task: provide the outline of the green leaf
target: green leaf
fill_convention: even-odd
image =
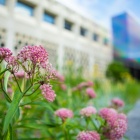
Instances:
[[[20,92],[15,92],[13,100],[9,108],[4,120],[3,130],[3,134],[5,134],[7,132],[9,125],[11,122],[14,116],[15,115],[18,108],[18,106],[22,97],[23,94],[19,93]]]
[[[8,131],[4,136],[4,140],[13,140],[13,135],[12,126],[10,124],[9,127]]]
[[[4,77],[4,88],[7,93],[7,90],[8,80],[11,73],[8,71],[6,71]]]
[[[9,96],[4,92],[3,93],[3,94],[6,100],[10,103],[12,102]]]

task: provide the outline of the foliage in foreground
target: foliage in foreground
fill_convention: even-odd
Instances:
[[[72,67],[68,67],[68,73],[66,73],[65,78],[57,72],[52,68],[48,61],[48,55],[46,51],[42,52],[43,47],[32,46],[33,49],[27,47],[22,50],[17,57],[13,57],[9,50],[7,51],[10,53],[5,53],[3,47],[0,51],[0,80],[1,84],[0,93],[1,100],[0,107],[0,138],[7,140],[8,139],[12,140],[21,139],[19,140],[25,139],[60,140],[84,140],[82,139],[90,140],[94,139],[99,140],[99,139],[104,140],[108,139],[119,140],[124,134],[127,128],[126,117],[123,113],[123,109],[128,112],[127,105],[124,108],[124,102],[118,98],[114,98],[118,96],[123,98],[124,100],[127,95],[127,92],[133,91],[126,82],[126,89],[121,84],[116,86],[116,88],[113,84],[110,88],[110,82],[101,81],[97,81],[93,84],[91,81],[87,81],[83,79],[80,72],[76,74],[72,71]],[[136,98],[132,98],[135,100],[128,99],[127,103],[134,103],[136,100]],[[134,93],[137,97],[138,88],[133,88],[135,89]],[[52,84],[54,89],[52,91]],[[135,85],[135,81],[133,84]]]

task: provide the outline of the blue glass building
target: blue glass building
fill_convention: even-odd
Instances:
[[[122,13],[122,14],[116,16],[112,18],[112,30],[113,36],[114,54],[114,58],[117,60],[121,61],[130,69],[136,69],[134,70],[140,69],[140,24],[136,18],[130,14],[126,13]]]
[[[121,60],[129,63],[130,62],[134,62],[134,63],[139,65],[140,63],[140,25],[137,20],[130,15],[126,13],[123,13],[123,14],[113,17],[112,20],[113,37],[114,53],[114,58],[118,59],[122,59]]]

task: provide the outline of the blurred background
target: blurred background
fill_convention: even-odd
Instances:
[[[67,92],[69,94],[73,87],[84,81],[90,80],[94,82],[94,88],[98,95],[98,99],[93,102],[100,108],[108,105],[110,100],[115,97],[123,99],[126,105],[124,108],[124,112],[128,113],[138,101],[140,97],[140,90],[139,86],[140,74],[140,21],[139,23],[140,15],[140,0],[39,0],[0,0],[0,47],[8,47],[16,54],[23,47],[27,45],[41,45],[45,47],[49,53],[49,60],[56,69],[65,76],[65,82],[67,89],[60,89],[54,86],[55,91],[59,94]],[[69,104],[64,101],[60,106],[69,106]],[[140,116],[138,116],[138,122],[136,119],[136,124],[140,123]],[[136,108],[140,107],[140,103],[139,102]],[[58,96],[58,99],[62,100],[64,99]],[[136,112],[140,112],[139,109],[136,109]],[[133,140],[139,140],[140,138]]]
[[[0,0],[0,47],[7,47],[13,50],[14,53],[17,53],[23,46],[28,45],[42,45],[48,49],[50,60],[54,67],[56,65],[61,72],[68,63],[72,63],[76,67],[83,67],[84,74],[87,76],[99,76],[103,77],[108,66],[114,59],[119,61],[123,63],[129,70],[132,76],[138,79],[140,78],[139,70],[140,54],[139,50],[140,40],[140,36],[138,35],[140,31],[140,26],[138,21],[138,17],[140,2],[137,0],[128,0],[130,1],[122,0],[107,0],[103,2],[99,0],[42,0],[41,2],[37,0]]]

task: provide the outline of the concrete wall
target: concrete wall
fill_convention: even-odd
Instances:
[[[62,70],[63,66],[69,61],[73,61],[77,65],[84,66],[85,70],[88,74],[86,75],[92,75],[95,67],[99,67],[100,72],[104,74],[106,67],[112,60],[112,44],[110,34],[110,32],[101,26],[97,24],[91,20],[84,17],[72,10],[59,3],[54,0],[24,0],[23,2],[29,3],[34,5],[34,16],[26,16],[16,12],[15,7],[17,0],[7,0],[5,5],[0,5],[0,35],[2,38],[0,41],[0,46],[5,46],[11,49],[16,53],[24,46],[28,44],[29,45],[43,45],[48,51],[50,55],[50,60],[53,65],[59,65],[59,69]],[[42,21],[43,15],[45,10],[46,10],[56,15],[56,23],[52,24]],[[65,19],[73,23],[72,31],[64,29],[64,21]],[[87,35],[84,37],[80,35],[80,27],[84,27],[88,30]],[[93,40],[93,32],[99,34],[99,39],[97,42]],[[103,40],[106,37],[109,41],[108,45],[104,45]]]

